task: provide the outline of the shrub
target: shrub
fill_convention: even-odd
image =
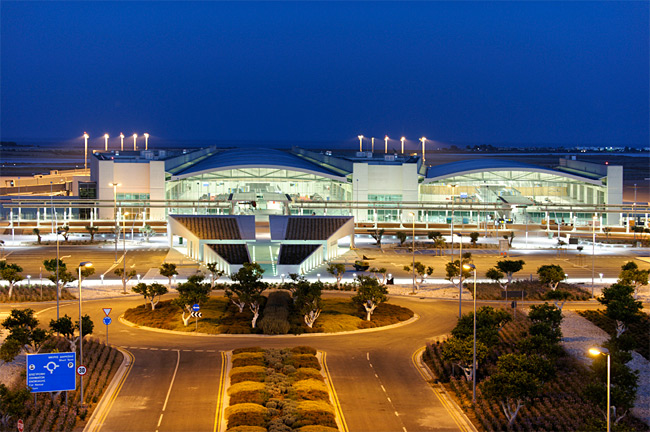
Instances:
[[[296,369],[303,368],[312,368],[318,370],[322,369],[318,360],[314,355],[308,354],[296,354],[289,357],[285,360],[285,364],[294,366]]]
[[[244,353],[234,354],[232,358],[232,362],[233,368],[237,367],[248,366],[265,366],[264,358],[264,354],[261,352],[242,352]]]
[[[320,425],[306,425],[295,430],[298,432],[337,432],[340,431],[336,428]]]
[[[311,368],[300,368],[291,376],[296,380],[304,380],[308,379],[317,380],[323,381],[324,379],[320,372],[318,370]]]
[[[236,367],[231,370],[230,375],[231,384],[239,383],[245,381],[250,381],[263,382],[266,372],[266,368],[262,366],[245,366],[241,367]]]
[[[264,334],[287,334],[291,326],[288,320],[289,312],[292,302],[291,295],[285,291],[276,291],[270,293],[261,319],[259,324]]]
[[[237,426],[232,428],[228,428],[226,432],[267,432],[267,430],[265,427],[255,426]]]
[[[266,407],[257,404],[249,403],[243,403],[227,407],[225,413],[228,423],[228,427],[231,428],[238,426],[252,426],[265,427],[267,422],[268,410]]]
[[[251,381],[244,381],[230,386],[227,392],[230,396],[237,393],[246,391],[247,392],[258,391],[262,391],[265,389],[265,385],[263,383]]]
[[[233,355],[234,355],[242,353],[251,353],[264,352],[264,349],[260,347],[245,347],[241,348],[238,348],[233,350]]]
[[[321,425],[336,428],[336,424],[333,407],[329,403],[322,401],[304,401],[297,404],[297,420],[294,424],[295,429],[308,425]]]
[[[297,346],[293,348],[292,347],[291,352],[295,354],[309,354],[316,355],[317,351],[315,348],[307,346]]]
[[[265,315],[262,319],[259,324],[260,328],[264,334],[277,335],[283,334],[287,334],[290,330],[291,326],[289,322],[286,317],[280,316],[279,317],[277,313],[272,315]]]
[[[293,384],[293,386],[299,398],[306,400],[329,400],[329,396],[327,387],[322,381],[313,379],[307,379],[303,380],[297,381]]]

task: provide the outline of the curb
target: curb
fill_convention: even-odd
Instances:
[[[363,333],[367,333],[392,329],[407,325],[416,321],[421,317],[415,313],[412,317],[408,320],[386,326],[333,333],[307,333],[296,335],[291,334],[279,335],[249,334],[214,334],[190,332],[184,332],[173,330],[167,330],[138,325],[129,321],[122,315],[118,318],[119,322],[130,327],[143,330],[167,334],[184,335],[200,337],[243,338],[271,338],[294,337],[320,337],[346,335]]]
[[[478,430],[455,401],[448,393],[442,384],[434,382],[435,376],[423,360],[423,354],[426,347],[423,347],[413,353],[412,359],[413,363],[425,380],[430,384],[432,390],[443,406],[449,413],[459,427],[462,432],[478,432]]]
[[[83,430],[85,432],[92,432],[97,431],[101,428],[108,413],[124,382],[128,376],[136,358],[128,351],[122,348],[112,346],[120,351],[123,355],[123,360],[107,389],[104,393],[102,397]]]

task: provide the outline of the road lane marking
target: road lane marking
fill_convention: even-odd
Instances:
[[[185,349],[181,351],[185,352],[192,352],[192,350],[191,350],[190,350]]]
[[[215,350],[208,350],[205,352],[210,352],[213,353],[217,351]]]
[[[373,367],[372,363],[369,363],[370,367],[373,368]]]
[[[213,432],[216,432],[220,430],[221,417],[221,413],[223,402],[223,394],[225,385],[226,375],[226,367],[227,357],[225,352],[221,351],[222,362],[220,374],[220,379],[218,388],[217,399],[217,403],[215,413],[215,420],[214,425]]]
[[[158,350],[158,348],[152,348],[154,347],[148,349],[152,350]]]
[[[177,363],[173,374],[167,394],[165,400],[162,410],[162,412],[159,420],[158,427],[160,427],[161,421],[167,405],[176,376],[180,362],[180,352],[179,350],[175,350],[177,353]]]
[[[327,381],[328,386],[331,391],[331,395],[334,402],[335,408],[337,414],[341,424],[342,432],[349,432],[349,430],[343,414],[342,410],[337,394],[333,385],[332,379],[326,361],[326,352],[322,351],[322,358],[323,368],[326,375]]]
[[[124,383],[129,375],[135,361],[135,358],[131,352],[124,350],[129,359],[126,369],[124,373],[121,377],[113,393],[110,397],[109,401],[106,407],[103,411],[102,414],[96,423],[97,427],[95,430],[99,430],[103,424],[115,401]]]
[[[390,397],[387,397],[387,399],[392,405],[392,399],[391,401]]]
[[[195,352],[204,352],[204,350],[195,350]]]
[[[370,360],[369,357],[369,352],[367,352],[367,360],[369,361]]]
[[[407,432],[407,431],[406,427],[403,427],[403,431],[406,432]]]
[[[385,388],[381,383],[380,386],[385,393],[386,393],[386,389]]]
[[[394,413],[398,418],[399,416],[399,415],[397,411],[395,411]]]

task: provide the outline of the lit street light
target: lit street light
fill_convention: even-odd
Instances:
[[[459,293],[459,319],[461,318],[462,300],[462,289],[463,273],[463,269],[462,246],[462,233],[456,233],[459,237]],[[453,253],[452,255],[452,263],[453,261]],[[453,239],[453,234],[452,237]]]
[[[374,142],[375,138],[373,136],[371,139],[371,153],[374,153]]]
[[[105,151],[108,151],[108,142],[109,134],[107,133],[104,134],[105,144]]]
[[[403,137],[402,136],[400,140],[401,142],[401,153],[403,156],[404,152],[404,146],[405,140],[406,140],[404,136]]]
[[[461,274],[463,269],[469,270],[472,269],[473,271],[474,282],[473,287],[473,354],[472,377],[472,402],[476,404],[476,319],[476,269],[475,265],[467,263],[463,265],[461,269]]]
[[[358,151],[362,152],[363,151],[362,148],[362,141],[364,137],[363,135],[359,135],[358,137],[360,145],[360,150]]]
[[[79,364],[83,366],[83,346],[82,313],[82,291],[81,287],[82,283],[82,275],[81,273],[82,267],[91,267],[93,266],[92,262],[86,261],[80,263],[78,267],[78,278],[79,282],[78,286],[79,290],[79,334],[80,346],[80,360]],[[80,399],[82,406],[84,402],[83,393],[83,375],[80,375]]]
[[[386,135],[384,139],[385,143],[385,154],[387,154],[387,150],[389,137]]]
[[[415,292],[415,214],[414,212],[410,212],[409,214],[412,218],[412,273],[412,289],[413,295]]]
[[[136,151],[137,151],[137,145],[136,143],[138,135],[134,133],[133,136],[133,146],[134,146],[133,150]]]
[[[423,164],[426,160],[425,151],[425,147],[426,137],[419,138],[422,143],[422,154]]]
[[[113,262],[117,263],[117,246],[119,230],[119,227],[117,219],[117,206],[116,208],[117,197],[116,190],[118,186],[122,185],[116,182],[112,182],[108,185],[113,187],[114,191],[114,213],[115,231],[114,229],[115,235],[115,261]]]
[[[605,348],[590,348],[589,352],[592,356],[605,355],[607,358],[607,432],[610,432],[610,414],[611,408],[610,404],[611,382],[611,357],[609,351]]]
[[[591,293],[591,297],[593,300],[594,296],[594,287],[595,265],[595,231],[596,219],[597,217],[595,213],[592,218],[592,274]]]
[[[121,151],[125,150],[124,149],[124,137],[125,137],[123,133],[120,133],[121,145]]]
[[[123,277],[122,275],[123,281],[123,293],[126,294],[126,228],[125,230],[126,218],[129,214],[128,212],[124,212],[122,217],[123,223],[123,259]]]
[[[84,131],[83,138],[84,136],[85,148],[84,166],[84,170],[88,169],[87,168],[87,157],[88,141],[89,135],[85,132]]]
[[[144,133],[145,141],[145,150],[148,150],[148,141],[149,135],[148,133]]]

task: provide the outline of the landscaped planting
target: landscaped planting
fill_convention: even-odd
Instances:
[[[635,342],[637,346],[635,350],[645,358],[650,361],[650,330],[650,316],[646,313],[642,313],[638,322],[630,324],[626,332]],[[578,312],[580,315],[586,318],[612,336],[616,334],[616,321],[606,316],[604,310],[587,310]]]
[[[49,393],[36,393],[36,398],[30,396],[25,403],[25,412],[23,416],[25,430],[49,432],[72,431],[78,423],[86,420],[89,414],[93,410],[122,361],[123,355],[117,350],[95,339],[87,339],[84,345],[84,361],[89,372],[84,376],[84,394],[85,406],[81,406],[79,399],[79,383],[77,383],[77,390],[68,392],[68,403],[66,404],[65,391],[57,396]],[[61,337],[53,337],[41,348],[41,353],[58,351],[64,352],[69,350],[69,342]],[[26,386],[24,377],[18,386]]]
[[[28,302],[49,301],[56,300],[56,290],[55,286],[49,284],[47,285],[33,284],[29,286],[15,284],[12,295],[10,300],[8,294],[9,288],[4,286],[0,288],[0,302],[4,303],[9,302],[13,303],[18,302]],[[60,294],[60,300],[71,300],[77,298],[66,288],[62,288]]]
[[[182,309],[170,300],[160,302],[153,311],[148,304],[127,310],[124,315],[125,319],[138,325],[180,331],[192,332],[196,331],[211,334],[225,333],[230,334],[246,334],[255,333],[280,334],[287,329],[285,317],[277,303],[273,302],[273,312],[267,315],[268,302],[262,310],[257,328],[251,328],[252,313],[247,307],[240,313],[237,307],[225,297],[210,297],[208,301],[201,305],[202,318],[198,320],[198,331],[192,318],[190,325],[184,326],[181,317]],[[322,299],[322,312],[311,329],[306,325],[300,315],[289,305],[288,332],[293,334],[310,333],[330,333],[385,326],[405,321],[413,317],[413,312],[409,309],[388,303],[381,303],[375,310],[370,321],[365,320],[366,313],[348,298]],[[280,291],[278,297],[286,297],[289,293]]]
[[[603,414],[596,405],[588,400],[585,395],[586,385],[593,380],[593,373],[562,351],[557,358],[551,355],[541,357],[551,361],[555,368],[554,377],[546,381],[537,395],[524,404],[510,426],[499,401],[485,394],[486,384],[492,376],[496,374],[498,360],[509,354],[521,354],[522,341],[531,334],[531,322],[526,316],[518,315],[514,320],[504,325],[499,332],[498,342],[492,347],[484,361],[478,364],[477,403],[472,405],[472,382],[466,378],[459,368],[443,357],[444,346],[449,342],[437,342],[428,346],[425,352],[425,361],[443,385],[455,396],[458,403],[479,430],[494,431],[514,430],[519,431],[555,431],[600,430],[604,420]],[[629,415],[622,419],[618,426],[630,430],[647,430],[647,426]]]
[[[231,361],[230,385],[227,391],[229,398],[229,405],[225,410],[228,432],[283,432],[290,431],[313,432],[330,432],[337,431],[335,412],[330,402],[328,388],[320,371],[321,366],[316,355],[316,350],[310,347],[297,347],[290,349],[264,349],[254,347],[234,349]]]
[[[520,300],[522,295],[516,296],[512,292],[516,291],[520,292],[525,291],[524,299],[529,300],[552,300],[549,296],[552,291],[548,286],[537,280],[518,280],[512,282],[508,288],[508,300]],[[497,300],[504,299],[503,294],[501,294],[506,292],[500,287],[498,283],[482,282],[484,283],[477,283],[477,299],[486,300]],[[573,284],[560,283],[555,291],[565,292],[569,293],[567,300],[571,301],[578,300],[587,300],[592,296],[583,287]],[[465,287],[471,292],[473,292],[473,286],[465,281]]]

